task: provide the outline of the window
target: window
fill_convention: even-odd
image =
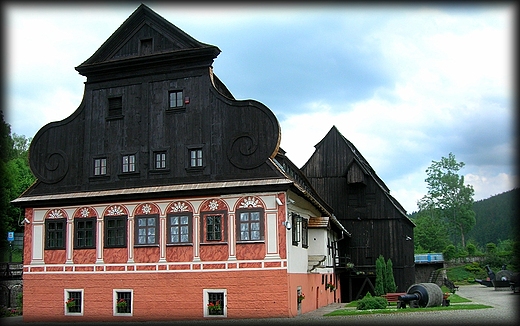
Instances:
[[[170,91],[169,94],[169,108],[179,108],[184,106],[183,99],[183,92],[181,91]]]
[[[203,289],[204,303],[204,317],[227,317],[227,312],[226,301],[227,291],[226,289]]]
[[[248,211],[238,211],[237,214],[238,219],[236,223],[237,227],[238,241],[257,241],[264,240],[263,227],[263,211],[246,210]]]
[[[297,246],[301,239],[301,229],[300,231],[301,226],[301,222],[302,218],[298,214],[292,213],[292,244],[296,246]]]
[[[158,243],[158,216],[136,216],[136,225],[135,229],[136,235],[136,245],[152,245]]]
[[[133,290],[119,290],[115,289],[113,293],[113,307],[114,315],[132,315],[133,311],[132,299],[133,295]]]
[[[140,55],[147,55],[152,53],[152,39],[142,39],[144,40],[140,40]]]
[[[222,238],[222,215],[209,215],[205,217],[206,223],[206,240],[211,241],[220,241]]]
[[[131,155],[123,155],[122,158],[122,172],[125,173],[135,172],[136,170],[136,158],[134,154],[129,154]]]
[[[191,243],[191,216],[185,215],[168,215],[167,219],[168,227],[168,243],[173,244],[187,243]]]
[[[74,315],[83,316],[83,289],[65,289],[65,315]]]
[[[126,247],[127,225],[127,216],[119,216],[115,217],[106,217],[104,222],[105,226],[105,248],[116,247]]]
[[[66,223],[66,219],[46,219],[46,244],[45,249],[65,249]]]
[[[164,151],[160,151],[162,152],[154,152],[154,165],[155,169],[165,169],[166,167],[166,152]]]
[[[105,158],[97,158],[99,159],[94,159],[94,175],[97,176],[102,175],[106,175],[107,173],[107,159]]]
[[[116,97],[108,98],[108,117],[122,117],[122,97],[120,96]]]
[[[190,167],[201,167],[203,166],[202,149],[200,148],[196,149],[190,149]]]
[[[75,240],[75,249],[90,248],[95,248],[95,238],[96,222],[96,218],[77,218],[74,220]]]
[[[302,240],[302,247],[304,248],[308,248],[308,220],[306,219],[301,219],[302,225],[302,234],[301,238]]]

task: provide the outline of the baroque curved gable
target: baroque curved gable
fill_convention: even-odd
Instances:
[[[281,136],[279,123],[272,111],[260,102],[252,100],[235,100],[220,81],[213,75],[212,64],[220,51],[217,47],[199,42],[168,22],[142,4],[92,56],[75,69],[87,77],[82,102],[72,115],[61,121],[49,123],[40,129],[33,139],[30,150],[30,166],[38,181],[23,196],[79,191],[87,191],[227,180],[240,180],[246,178],[271,178],[280,176],[269,160],[278,152]],[[200,160],[193,165],[193,159]]]

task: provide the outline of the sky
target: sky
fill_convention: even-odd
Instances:
[[[466,163],[459,173],[475,191],[475,201],[485,199],[517,187],[514,76],[514,26],[516,9],[514,4],[457,4],[434,3],[394,5],[372,4],[280,4],[212,4],[189,5],[185,3],[143,2],[158,14],[199,41],[216,46],[222,51],[213,63],[214,72],[237,99],[254,99],[266,105],[278,118],[282,130],[281,146],[292,161],[299,167],[303,166],[314,152],[314,147],[334,125],[358,149],[408,213],[417,212],[417,201],[427,194],[426,170],[432,163],[453,153],[457,161]],[[47,123],[64,119],[77,109],[83,96],[85,78],[74,69],[91,56],[133,12],[141,2],[87,3],[76,4],[35,2],[29,3],[3,2],[4,39],[4,116],[13,133],[31,138]]]

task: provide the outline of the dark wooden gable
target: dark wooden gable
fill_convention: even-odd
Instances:
[[[283,174],[273,166],[272,160],[278,151],[281,135],[278,121],[271,110],[261,103],[253,100],[236,100],[222,82],[213,74],[212,65],[220,51],[216,46],[200,43],[142,4],[90,58],[75,69],[87,78],[83,99],[77,110],[64,120],[47,124],[38,131],[30,146],[30,166],[38,180],[22,197],[76,192],[109,190],[234,180],[282,178]],[[191,167],[191,150],[200,150],[203,154],[201,166]],[[127,174],[122,163],[126,156],[135,157],[135,170]],[[106,159],[106,174],[95,175],[95,160]],[[154,166],[157,153],[165,153],[165,166],[159,169]],[[180,106],[170,108],[169,93],[178,94]]]
[[[103,44],[92,56],[75,69],[88,78],[86,82],[109,78],[114,79],[113,73],[117,72],[119,77],[133,75],[140,71],[150,74],[150,68],[155,68],[167,66],[179,69],[187,69],[199,66],[209,66],[220,52],[218,47],[200,42],[163,18],[142,3],[134,12]]]
[[[315,152],[301,169],[318,192],[335,210],[339,219],[359,218],[359,214],[385,217],[389,212],[382,214],[377,211],[368,212],[377,202],[381,203],[385,202],[391,210],[395,209],[401,216],[407,216],[401,205],[390,195],[390,191],[356,147],[341,134],[334,125],[327,134],[315,147]],[[341,207],[338,212],[336,207]],[[342,212],[341,217],[338,213]]]

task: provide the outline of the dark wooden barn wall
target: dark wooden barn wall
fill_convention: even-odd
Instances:
[[[327,135],[316,147],[316,151],[302,169],[315,189],[333,209],[335,215],[352,235],[348,242],[348,246],[343,245],[340,249],[340,254],[350,257],[359,270],[375,271],[375,261],[379,255],[383,255],[385,259],[391,258],[394,266],[394,275],[399,289],[406,290],[415,281],[413,243],[406,240],[406,236],[413,237],[413,226],[396,208],[373,178],[365,174],[362,182],[349,183],[348,171],[349,165],[354,160],[354,155],[340,134],[332,130]],[[350,167],[354,167],[355,176],[352,180],[360,180],[358,164],[354,162]]]

